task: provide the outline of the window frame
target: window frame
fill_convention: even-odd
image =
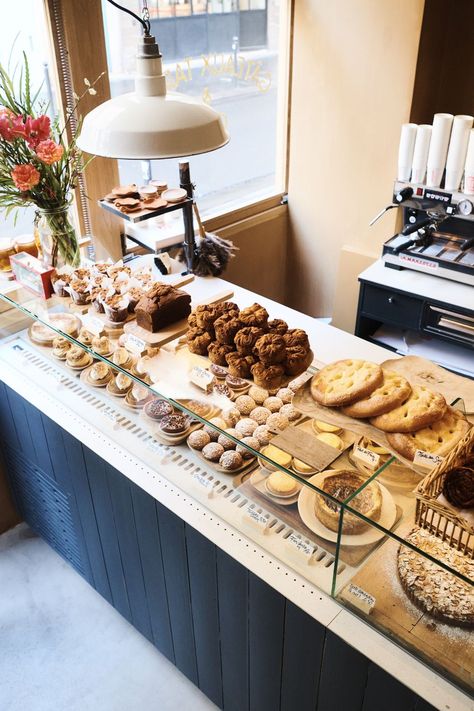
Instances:
[[[65,77],[69,71],[72,90],[81,94],[84,77],[93,79],[105,72],[97,87],[97,96],[86,96],[82,106],[83,115],[110,98],[105,33],[101,2],[92,3],[88,0],[44,0],[59,79],[59,95],[63,111],[68,104]],[[204,215],[206,227],[214,229],[251,217],[284,202],[288,184],[291,74],[291,58],[293,31],[294,0],[281,0],[281,18],[279,38],[279,56],[280,62],[277,116],[276,165],[275,191],[253,202],[243,199],[242,204],[222,210],[213,209]],[[82,204],[88,212],[98,259],[108,255],[118,259],[121,255],[121,246],[119,235],[122,230],[122,221],[99,207],[97,203],[98,198],[110,190],[110,186],[119,183],[118,160],[106,158],[95,158],[85,170],[85,191],[78,199],[78,205]],[[84,217],[79,214],[80,225],[84,229]],[[67,52],[67,66],[63,66],[65,53]],[[94,48],[94,51],[84,51],[85,47]],[[84,206],[84,193],[87,201]]]

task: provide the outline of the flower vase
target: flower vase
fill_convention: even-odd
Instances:
[[[44,264],[55,268],[59,268],[65,265],[77,266],[80,261],[80,255],[78,242],[75,229],[72,225],[69,218],[69,204],[60,207],[49,209],[39,209],[36,214],[35,223],[35,235],[40,257]]]

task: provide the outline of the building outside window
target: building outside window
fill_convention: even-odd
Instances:
[[[286,55],[279,51],[284,0],[153,0],[148,3],[152,33],[156,38],[162,52],[169,91],[178,91],[206,102],[221,112],[232,139],[226,147],[214,153],[190,158],[191,174],[196,186],[196,195],[202,210],[208,213],[221,212],[283,191],[282,177],[283,170],[279,170],[277,145],[281,128],[281,92],[286,92]],[[112,97],[132,90],[137,38],[139,30],[135,21],[103,0],[103,6],[109,75]],[[149,167],[136,161],[119,161],[120,181],[125,184],[143,182],[150,168],[153,177],[166,179],[170,185],[178,182],[177,160],[153,161]],[[125,0],[126,7],[140,14],[142,3],[136,0]]]

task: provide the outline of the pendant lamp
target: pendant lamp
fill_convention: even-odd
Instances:
[[[162,68],[162,56],[155,38],[151,35],[146,3],[144,5],[144,20],[113,1],[107,1],[134,16],[144,26],[144,35],[139,39],[134,92],[115,97],[98,106],[85,116],[78,144],[79,148],[85,152],[100,156],[121,159],[159,159],[183,157],[209,152],[222,147],[228,143],[229,137],[220,115],[209,106],[179,93],[167,92],[166,81]]]

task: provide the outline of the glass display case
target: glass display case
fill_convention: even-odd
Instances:
[[[320,364],[314,363],[295,376],[286,376],[274,388],[255,384],[251,377],[230,376],[227,368],[196,352],[187,335],[192,319],[182,319],[154,333],[138,327],[132,310],[117,322],[93,303],[55,285],[56,294],[45,300],[15,282],[4,282],[0,299],[0,360],[18,370],[21,378],[37,382],[65,406],[108,434],[114,441],[305,578],[464,689],[471,689],[474,663],[470,633],[474,620],[473,514],[468,514],[462,538],[449,537],[449,526],[420,515],[418,487],[428,474],[370,439],[361,420],[345,417],[343,427],[330,408],[317,407],[312,417],[307,397],[309,385]],[[193,280],[182,287],[191,296],[193,313],[197,304],[223,303],[222,282]],[[472,449],[473,440],[468,431],[464,438]]]

